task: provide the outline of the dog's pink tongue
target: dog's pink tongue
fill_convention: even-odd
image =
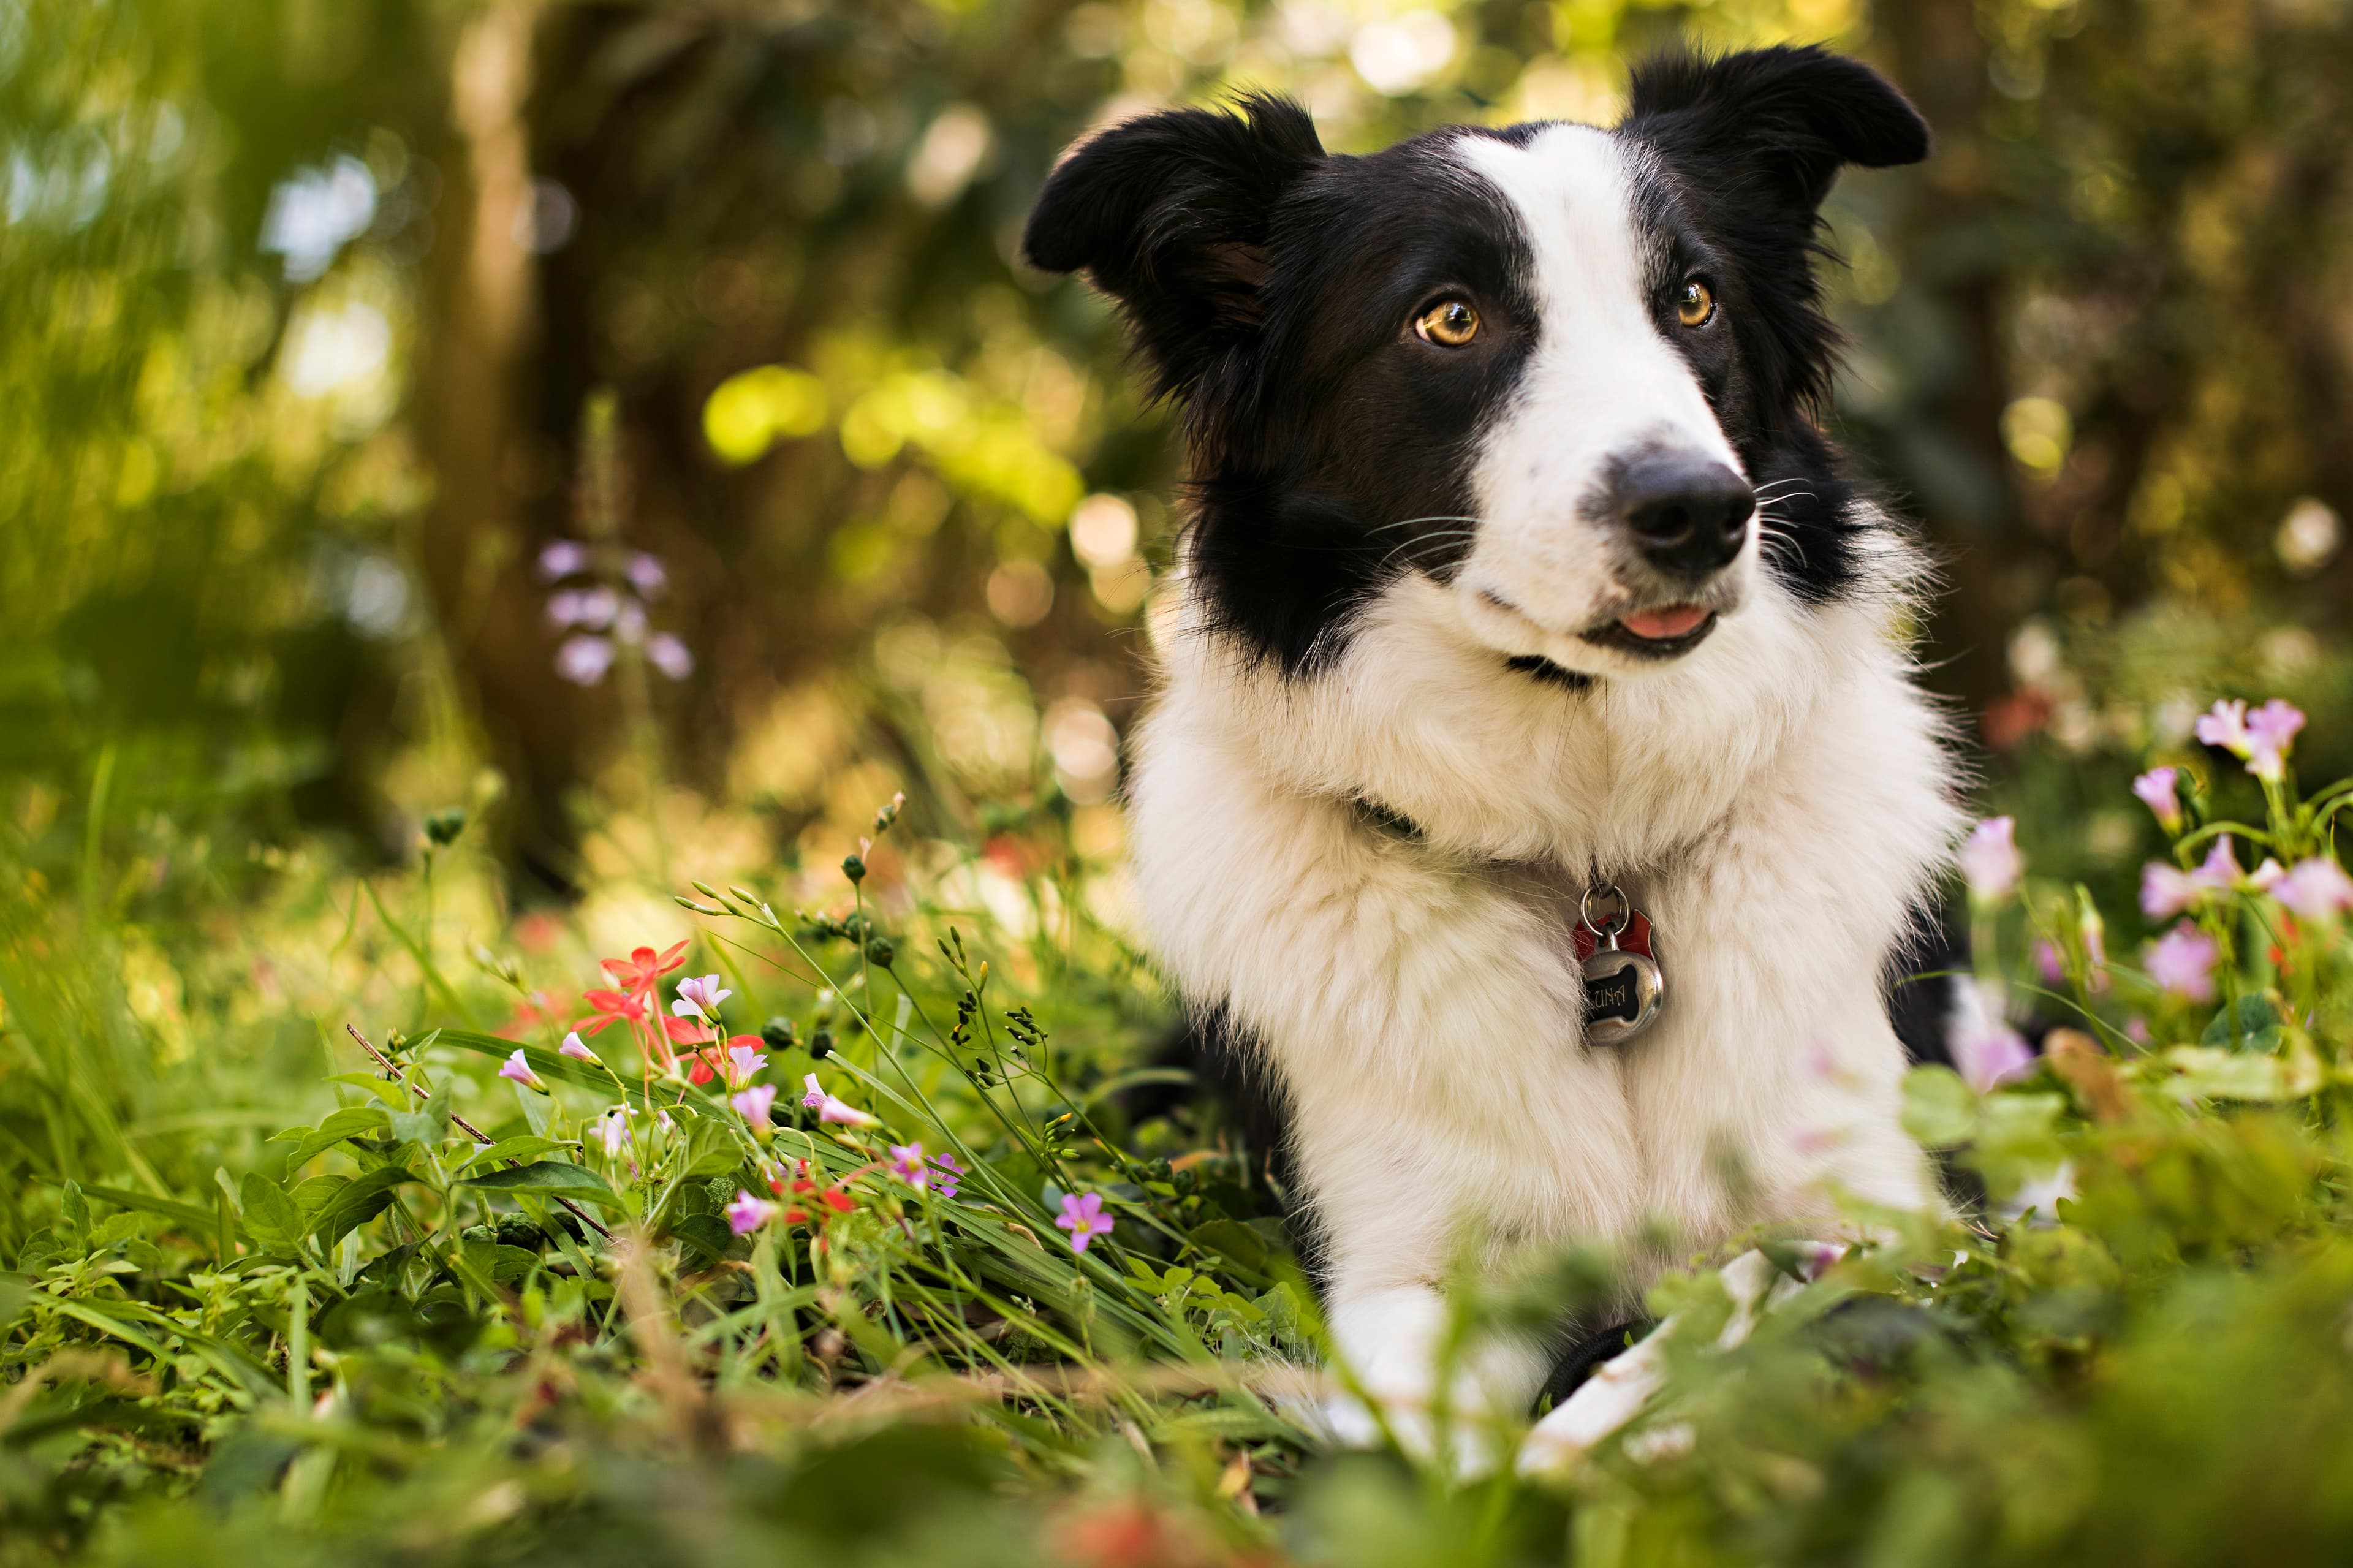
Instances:
[[[1698,605],[1685,605],[1642,612],[1624,617],[1620,624],[1635,636],[1646,639],[1669,639],[1683,636],[1694,630],[1705,620],[1709,612]]]

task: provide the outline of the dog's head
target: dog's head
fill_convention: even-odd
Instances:
[[[1812,274],[1819,205],[1841,166],[1908,163],[1926,153],[1926,127],[1895,89],[1863,65],[1812,48],[1772,48],[1709,60],[1672,56],[1635,71],[1629,114],[1614,130],[1561,123],[1437,131],[1366,157],[1326,155],[1305,112],[1283,100],[1252,99],[1236,115],[1192,110],[1156,113],[1108,130],[1076,149],[1047,183],[1024,239],[1034,266],[1087,274],[1123,304],[1159,390],[1183,402],[1198,508],[1188,562],[1204,608],[1250,653],[1293,675],[1314,672],[1345,648],[1352,620],[1408,573],[1443,585],[1467,634],[1527,670],[1630,676],[1679,658],[1758,591],[1758,575],[1801,602],[1836,595],[1854,573],[1847,500],[1810,411],[1826,391],[1835,343]]]

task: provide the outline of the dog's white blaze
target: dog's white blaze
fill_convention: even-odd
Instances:
[[[1957,826],[1937,728],[1895,631],[1915,563],[1890,531],[1857,534],[1859,584],[1844,599],[1809,609],[1767,575],[1705,643],[1676,661],[1572,694],[1510,671],[1461,591],[1410,572],[1383,590],[1328,669],[1293,679],[1242,657],[1181,574],[1154,626],[1165,687],[1136,738],[1130,814],[1136,892],[1152,942],[1186,995],[1226,1005],[1263,1049],[1292,1100],[1298,1166],[1324,1236],[1331,1320],[1345,1354],[1403,1422],[1428,1405],[1444,1311],[1437,1289],[1466,1233],[1493,1258],[1513,1245],[1630,1240],[1651,1220],[1672,1227],[1679,1249],[1715,1245],[1763,1220],[1826,1216],[1840,1191],[1900,1209],[1929,1202],[1923,1158],[1897,1124],[1904,1055],[1882,1008],[1878,969],[1916,899],[1941,871]],[[1588,132],[1549,132],[1488,176],[1532,207],[1547,189],[1561,222],[1537,234],[1547,292],[1575,323],[1482,458],[1553,475],[1503,532],[1533,581],[1578,589],[1573,492],[1580,460],[1645,421],[1671,419],[1696,443],[1715,423],[1640,304],[1622,165]],[[1658,921],[1670,994],[1658,1025],[1623,1052],[1587,1050],[1571,928],[1577,889],[1595,873],[1619,882]],[[1458,1399],[1507,1412],[1531,1397],[1546,1362],[1539,1347],[1503,1344],[1468,1369]],[[1425,831],[1409,843],[1370,830],[1348,803],[1361,796],[1405,814]],[[1619,358],[1607,376],[1577,375],[1577,343]]]
[[[1539,654],[1570,668],[1637,674],[1640,662],[1577,640],[1573,634],[1611,617],[1625,591],[1612,577],[1612,528],[1579,515],[1579,503],[1610,458],[1645,445],[1684,450],[1743,470],[1685,360],[1662,337],[1647,290],[1650,260],[1635,211],[1633,155],[1620,140],[1590,127],[1567,124],[1546,127],[1524,146],[1470,134],[1455,142],[1454,154],[1511,204],[1532,251],[1537,343],[1508,407],[1482,443],[1472,480],[1481,522],[1473,549],[1457,581],[1469,623],[1490,646],[1512,654]],[[1740,588],[1753,570],[1754,543],[1731,570]],[[1487,595],[1500,596],[1518,613],[1498,611]]]

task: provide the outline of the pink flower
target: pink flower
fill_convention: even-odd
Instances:
[[[2205,861],[2194,869],[2186,872],[2157,861],[2145,865],[2140,899],[2142,910],[2152,920],[2165,919],[2184,912],[2208,898],[2231,891],[2237,882],[2239,872],[2231,837],[2225,835],[2217,839]]]
[[[2033,1053],[2025,1039],[2001,1017],[1998,996],[1990,1006],[1983,1003],[1957,1009],[1950,1044],[1955,1066],[1973,1089],[1983,1094],[2032,1069]]]
[[[529,1066],[524,1051],[519,1047],[505,1060],[498,1073],[499,1077],[509,1079],[534,1091],[544,1094],[549,1092],[544,1083]]]
[[[2186,921],[2177,925],[2149,948],[2147,962],[2149,975],[2163,991],[2199,1002],[2211,1001],[2216,992],[2211,972],[2219,957],[2219,947],[2211,937]]]
[[[624,571],[631,584],[640,595],[649,599],[659,597],[667,586],[667,574],[660,561],[649,553],[638,552],[631,554],[625,565]]]
[[[625,1107],[617,1107],[589,1126],[586,1134],[586,1141],[601,1143],[607,1157],[617,1157],[624,1147],[632,1141],[628,1123],[628,1110]]]
[[[921,1190],[927,1186],[931,1173],[925,1164],[922,1145],[920,1142],[909,1144],[891,1146],[890,1171],[912,1186]]]
[[[674,681],[685,680],[694,669],[693,656],[681,638],[666,631],[654,634],[647,642],[645,650],[648,660],[665,677]]]
[[[765,1066],[766,1057],[749,1045],[733,1045],[728,1048],[726,1076],[730,1088],[739,1088],[748,1083]]]
[[[676,985],[678,999],[672,1005],[672,1015],[681,1017],[692,1017],[707,1022],[714,1022],[721,1003],[732,995],[732,990],[720,988],[720,976],[715,974],[681,979]]]
[[[2276,859],[2267,856],[2253,872],[2249,874],[2248,881],[2255,890],[2269,892],[2286,874]]]
[[[559,1048],[559,1054],[571,1058],[586,1061],[594,1062],[598,1059],[590,1048],[586,1046],[580,1035],[575,1031],[567,1034]]]
[[[556,539],[543,547],[538,558],[537,568],[543,579],[550,582],[585,571],[590,563],[589,551],[584,543],[565,539]]]
[[[2066,977],[2063,954],[2055,944],[2046,939],[2036,942],[2032,956],[2038,974],[2046,984],[2055,986],[2063,983]]]
[[[739,1237],[746,1235],[767,1224],[778,1211],[778,1205],[740,1189],[735,1198],[724,1210],[732,1233]]]
[[[1973,899],[1991,903],[2014,892],[2023,870],[2023,859],[2014,842],[2014,819],[2006,816],[1980,821],[1956,856]]]
[[[2133,794],[2150,808],[2162,827],[2168,833],[2179,832],[2185,816],[2178,795],[2179,770],[2172,766],[2162,766],[2137,775],[2132,784]]]
[[[605,637],[583,634],[567,637],[558,649],[555,663],[556,673],[565,679],[583,688],[599,683],[611,666],[615,658],[613,645]]]
[[[2314,857],[2302,861],[2276,879],[2269,889],[2270,896],[2299,917],[2316,921],[2353,908],[2353,880],[2333,859]]]
[[[2245,727],[2249,742],[2248,770],[2261,780],[2276,784],[2284,778],[2284,760],[2292,750],[2295,737],[2306,721],[2306,714],[2283,700],[2274,698],[2247,717]]]
[[[771,1125],[771,1110],[777,1094],[774,1085],[756,1085],[732,1095],[729,1102],[756,1131],[765,1131]]]
[[[878,1125],[878,1118],[851,1107],[821,1089],[815,1073],[806,1074],[804,1081],[807,1090],[802,1101],[803,1105],[818,1111],[821,1122],[864,1126]]]
[[[1095,1236],[1109,1233],[1113,1227],[1113,1219],[1102,1214],[1103,1201],[1099,1194],[1065,1194],[1061,1201],[1061,1215],[1054,1222],[1056,1227],[1071,1231],[1071,1245],[1074,1253],[1084,1254]]]
[[[2246,705],[2243,701],[2218,700],[2208,713],[2198,718],[2192,730],[2199,742],[2229,751],[2243,759],[2250,754],[2252,744],[2246,724]]]
[[[934,1167],[933,1178],[934,1188],[941,1196],[952,1199],[957,1195],[960,1180],[967,1172],[952,1154],[944,1152],[933,1158],[931,1163]]]

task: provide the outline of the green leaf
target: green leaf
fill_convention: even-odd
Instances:
[[[490,1191],[554,1199],[565,1197],[591,1202],[614,1209],[625,1208],[624,1201],[599,1175],[586,1167],[561,1161],[544,1160],[463,1178],[462,1184]]]
[[[354,1071],[330,1075],[326,1080],[360,1089],[373,1095],[393,1111],[402,1111],[407,1109],[408,1095],[405,1088],[385,1079],[376,1073]]]
[[[388,1120],[385,1111],[376,1106],[355,1106],[335,1111],[301,1140],[288,1158],[288,1169],[290,1173],[325,1150],[353,1137],[381,1135],[386,1131]]]
[[[2218,1011],[2200,1036],[2200,1047],[2223,1048],[2265,1054],[2275,1049],[2280,1040],[2282,1018],[2268,995],[2259,993],[2241,996],[2234,1008],[2227,1006]]]
[[[2316,1059],[2307,1056],[2289,1058],[2200,1047],[2178,1047],[2165,1052],[2162,1059],[2174,1075],[2162,1081],[2168,1089],[2189,1097],[2256,1102],[2274,1102],[2305,1098],[2319,1088],[2320,1075]]]
[[[323,1246],[332,1247],[342,1237],[375,1217],[391,1205],[393,1189],[401,1184],[417,1182],[419,1178],[402,1166],[389,1165],[367,1173],[347,1183],[330,1198],[320,1212],[311,1228]]]
[[[86,1246],[90,1228],[90,1216],[87,1202],[81,1188],[75,1181],[69,1180],[63,1187],[60,1201],[61,1233],[70,1246],[79,1248]]]
[[[519,1135],[501,1140],[491,1145],[482,1146],[466,1162],[467,1166],[488,1169],[506,1162],[534,1162],[577,1148],[577,1143],[530,1135]]]
[[[216,1223],[216,1216],[211,1210],[188,1204],[128,1190],[92,1184],[83,1188],[88,1197],[126,1208],[167,1217],[185,1226],[209,1232]]]
[[[290,1255],[298,1252],[304,1227],[300,1209],[282,1186],[257,1172],[248,1172],[239,1187],[239,1196],[245,1229],[255,1241],[268,1251]]]
[[[446,1083],[433,1092],[429,1100],[419,1109],[394,1113],[388,1118],[391,1134],[400,1144],[414,1143],[437,1148],[446,1137],[451,1109],[450,1089]]]
[[[1252,1271],[1262,1270],[1267,1259],[1267,1247],[1262,1237],[1241,1223],[1231,1219],[1217,1219],[1201,1225],[1192,1231],[1192,1239],[1198,1245],[1234,1264]]]
[[[1953,1146],[1968,1142],[1976,1131],[1979,1099],[1956,1071],[1943,1066],[1925,1066],[1914,1068],[1904,1079],[1902,1121],[1905,1130],[1923,1145],[1933,1148]]]

